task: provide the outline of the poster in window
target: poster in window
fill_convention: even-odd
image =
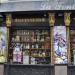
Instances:
[[[54,46],[53,44],[54,52],[54,58],[55,64],[67,64],[67,46],[66,42],[67,44],[66,40],[67,42],[66,37],[66,27],[64,26],[56,26],[55,25],[54,29],[53,33],[54,31],[53,35],[54,39],[53,37]]]
[[[0,63],[3,63],[7,61],[7,28],[5,27],[0,27]]]

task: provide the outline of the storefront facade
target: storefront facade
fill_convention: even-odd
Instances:
[[[2,73],[4,72],[4,75],[13,75],[11,74],[18,75],[16,74],[21,75],[63,75],[64,72],[64,75],[74,75],[75,68],[74,63],[75,65],[75,54],[74,50],[75,46],[74,47],[75,41],[74,43],[75,35],[75,25],[74,27],[75,21],[75,4],[74,0],[71,1],[67,0],[66,1],[64,0],[63,1],[59,0],[55,0],[53,1],[28,1],[14,2],[16,1],[11,2],[11,1],[3,3],[0,6],[0,10],[1,14],[0,17],[0,21],[1,27],[0,25],[1,42],[0,60]]]

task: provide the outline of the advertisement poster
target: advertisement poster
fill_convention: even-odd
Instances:
[[[54,29],[53,33],[54,31],[53,36],[54,37],[53,40],[54,46],[53,44],[54,52],[54,58],[55,64],[67,64],[67,51],[66,38],[66,27],[64,26],[55,26]]]
[[[7,61],[7,28],[5,27],[0,27],[0,63],[3,63]]]

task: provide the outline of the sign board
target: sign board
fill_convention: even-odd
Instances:
[[[6,3],[2,3],[0,6],[0,12],[7,12],[20,11],[34,11],[47,10],[75,10],[75,0],[49,0],[45,1],[25,1],[17,2],[13,1],[13,2],[10,1]]]

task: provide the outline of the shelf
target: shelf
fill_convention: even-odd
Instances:
[[[17,43],[21,44],[19,45],[23,47],[22,48],[23,55],[21,56],[25,55],[23,56],[28,55],[29,57],[29,63],[31,63],[31,57],[35,58],[36,59],[45,59],[46,58],[49,63],[50,61],[50,57],[51,59],[50,52],[51,54],[50,47],[50,31],[48,28],[47,30],[45,26],[45,29],[43,29],[42,25],[40,29],[40,27],[36,28],[38,27],[32,27],[31,29],[31,26],[29,30],[29,25],[27,30],[27,27],[23,26],[22,28],[22,26],[18,28],[18,26],[14,26],[16,27],[12,27],[11,34],[10,35],[11,37],[10,42],[11,43],[10,46],[9,50],[10,48],[10,53],[14,51],[15,51],[14,48],[15,46],[16,48]],[[38,62],[40,62],[40,60],[35,60]],[[14,56],[12,53],[12,58]],[[20,37],[17,37],[18,36]]]
[[[10,42],[13,43],[32,43],[29,41],[12,41],[14,42]]]
[[[49,50],[51,49],[39,48],[31,48],[31,50]]]
[[[75,48],[71,48],[70,51],[73,50],[71,51],[75,50]]]
[[[30,47],[29,49],[26,48],[24,49],[21,50],[30,50]],[[9,49],[14,49],[10,47]]]
[[[70,41],[71,45],[73,43],[75,43],[75,41],[71,42],[73,41]]]
[[[11,34],[9,35],[16,36],[33,36],[32,34],[23,34],[25,35],[21,34]],[[50,35],[48,34],[34,34],[34,36],[43,36]]]
[[[48,22],[39,22],[41,23],[37,22],[36,23],[28,22],[29,23],[25,22],[27,23],[21,22],[23,23],[20,22],[18,23],[13,23],[13,25],[11,25],[15,28],[21,29],[39,29],[37,28],[42,29],[49,29],[49,25]],[[35,27],[36,28],[34,28],[34,27]]]
[[[23,51],[26,50],[33,50],[31,51],[36,50],[49,50],[51,49],[46,49],[42,48],[44,49],[40,48],[30,48],[28,49],[22,49]],[[12,49],[14,48],[10,48],[8,49]]]
[[[51,56],[42,56],[34,55],[36,56],[32,55],[31,56],[31,57],[38,58],[49,58]]]
[[[38,35],[39,36],[43,36],[41,35],[45,36],[50,34],[46,34],[45,33],[41,34],[33,34],[37,36]]]
[[[75,33],[71,33],[70,31],[70,35],[75,35]],[[75,32],[75,31],[74,30],[74,32]]]
[[[51,64],[22,64],[10,63],[4,63],[4,65],[13,66],[40,66],[45,67],[43,66],[47,67],[45,66],[51,67],[52,66],[53,67],[55,65]]]
[[[34,42],[36,41],[32,42],[33,41],[14,41],[10,43],[44,43],[46,41],[40,41],[42,42],[38,41]]]
[[[26,50],[30,50],[30,48],[28,49],[22,49],[23,51]]]

